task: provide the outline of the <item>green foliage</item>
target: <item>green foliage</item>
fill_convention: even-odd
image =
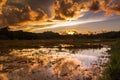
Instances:
[[[110,57],[110,62],[109,62],[106,70],[104,74],[104,76],[99,80],[120,80],[120,40],[118,40],[118,41],[113,44],[112,43],[111,50],[109,52],[111,56]]]
[[[120,80],[120,41],[118,41],[117,43],[116,41],[116,45],[115,43],[113,47],[112,45],[111,55],[110,59],[111,59],[109,68],[108,69],[109,75],[110,73],[111,80]]]

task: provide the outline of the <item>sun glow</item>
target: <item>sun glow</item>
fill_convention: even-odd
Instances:
[[[53,22],[54,24],[50,26],[42,27],[44,28],[39,28],[40,30],[47,29],[56,28],[60,27],[71,26],[83,24],[95,22],[104,21],[106,19],[100,19],[96,20],[92,20],[80,21],[76,21],[78,20],[74,21],[70,20],[71,21],[63,22]]]
[[[78,31],[73,29],[71,30],[67,30],[62,34],[64,35],[68,34],[66,35],[71,35],[78,34]]]
[[[101,19],[96,19],[98,20],[94,19],[82,20],[77,19],[79,20],[75,20],[69,19],[66,21],[53,20],[49,22],[48,21],[44,22],[36,22],[38,21],[29,22],[19,24],[19,26],[16,27],[18,28],[14,28],[14,26],[10,26],[9,28],[14,31],[15,30],[22,30],[32,32],[36,32],[36,33],[44,30],[58,28],[63,27],[67,27],[71,26],[69,27],[73,26],[77,26],[81,24],[85,24],[94,22],[105,21],[106,19],[107,18],[103,18]],[[74,33],[70,31],[68,34],[72,34],[70,35],[74,34]],[[23,25],[22,27],[21,24]]]
[[[74,31],[70,31],[66,33],[69,35],[74,35],[76,33]]]

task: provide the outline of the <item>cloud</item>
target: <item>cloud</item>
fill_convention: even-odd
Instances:
[[[29,25],[33,25],[34,22],[36,22],[40,24],[48,21],[54,22],[54,20],[57,20],[57,22],[63,21],[63,20],[67,21],[69,19],[77,18],[81,15],[83,15],[80,13],[85,12],[92,11],[96,13],[96,12],[103,11],[106,15],[115,14],[120,15],[120,0],[0,0],[0,26],[4,27],[5,25],[8,26],[16,26],[18,25],[23,26],[28,24]]]
[[[111,1],[108,6],[110,9],[111,10],[114,12],[115,10],[116,14],[120,15],[120,0],[111,0]]]
[[[56,2],[54,4],[52,10],[53,8],[53,13],[54,19],[56,19],[60,20],[58,19],[62,20],[66,19],[65,20],[68,18],[73,18],[78,16],[79,15],[79,11],[80,7],[79,9],[79,4],[75,2],[72,1],[74,0],[58,0],[60,1],[56,0]]]
[[[34,10],[33,10],[26,0],[1,0],[0,3],[0,8],[1,16],[2,16],[4,17],[0,17],[1,19],[2,20],[1,23],[4,21],[2,19],[5,18],[6,19],[8,24],[11,25],[15,25],[23,22],[30,21],[39,21],[46,20],[44,19],[48,16],[47,15],[42,9],[38,8]]]
[[[95,0],[93,0],[91,3],[90,10],[95,11],[99,10],[100,9],[100,5],[99,1]]]
[[[21,9],[14,6],[11,6],[7,5],[3,8],[3,12],[2,10],[3,14],[3,17],[4,15],[7,20],[9,25],[13,25],[26,21],[37,21],[42,20],[46,17],[47,17],[46,13],[44,13],[44,11],[40,9],[35,10],[37,11],[32,10],[30,6],[28,5],[27,7],[27,5],[22,8]]]
[[[97,9],[100,10],[104,11],[107,15],[117,14],[118,16],[120,13],[120,0],[100,0],[102,1],[98,0],[92,0],[98,3],[93,4],[94,8],[96,6]]]
[[[27,4],[31,7],[32,10],[36,10],[40,8],[42,10],[49,16],[47,17],[51,17],[52,15],[51,10],[53,3],[54,5],[55,0],[27,0]]]
[[[6,3],[7,0],[0,0],[0,14],[2,14],[2,8]]]
[[[5,27],[7,25],[7,21],[5,17],[2,15],[0,15],[0,25],[1,27]]]
[[[3,7],[6,3],[7,0],[0,0],[0,27],[3,27],[7,25],[7,21],[5,17],[2,15],[2,11]]]

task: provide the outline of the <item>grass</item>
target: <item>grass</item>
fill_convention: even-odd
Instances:
[[[110,63],[108,70],[109,76],[110,74],[110,79],[113,80],[120,80],[120,41],[116,42],[111,48],[111,52],[110,50],[111,55],[110,60],[111,60]]]
[[[107,67],[105,71],[104,76],[99,80],[120,80],[120,40],[116,41],[115,43],[111,44],[111,50],[109,52],[111,56],[110,57],[110,61],[107,65]]]
[[[4,49],[2,48],[7,49],[13,49],[18,48],[16,49],[25,48],[39,48],[40,46],[49,47],[57,46],[61,47],[60,44],[65,44],[72,45],[76,48],[100,48],[101,46],[101,44],[106,44],[108,42],[112,42],[116,40],[101,40],[89,39],[85,39],[75,40],[73,39],[69,40],[71,39],[67,39],[65,40],[0,40],[0,49]]]

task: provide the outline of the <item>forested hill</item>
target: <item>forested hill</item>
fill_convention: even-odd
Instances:
[[[0,40],[26,40],[41,39],[115,39],[120,38],[120,31],[115,31],[117,32],[113,31],[104,33],[96,34],[83,34],[69,35],[59,35],[59,33],[55,33],[50,31],[41,33],[36,33],[24,32],[20,30],[21,31],[9,31],[8,28],[4,28],[0,29]]]

